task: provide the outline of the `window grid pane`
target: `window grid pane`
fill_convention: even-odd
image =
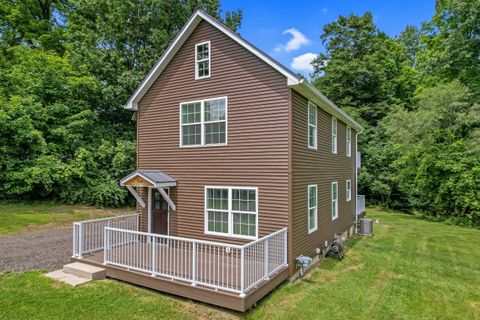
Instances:
[[[308,228],[309,232],[312,232],[317,229],[317,186],[309,186],[308,189]]]
[[[338,206],[337,208],[338,200],[338,183],[334,182],[336,183],[332,183],[332,219],[336,219],[338,216]]]
[[[208,43],[204,43],[206,44],[201,44],[196,46],[196,56],[197,72],[197,76],[198,78],[207,77],[210,75],[210,48]]]
[[[255,214],[233,213],[233,226],[234,228],[233,233],[237,235],[251,236],[255,236],[256,232],[256,216]]]
[[[200,145],[201,143],[201,126],[202,125],[199,124],[195,125],[183,125],[182,128],[182,144],[185,145]]]
[[[182,114],[181,120],[182,124],[189,124],[200,123],[201,121],[201,103],[199,102],[195,102],[197,103],[192,103],[182,104],[181,112]]]
[[[208,230],[212,232],[227,233],[228,233],[228,212],[210,211],[208,211]]]
[[[225,126],[225,122],[219,122],[217,123],[211,123],[205,124],[205,144],[214,144],[225,143],[226,133]]]
[[[241,189],[232,189],[232,210],[235,211],[252,212],[256,212],[256,194],[255,190]]]
[[[218,121],[226,120],[225,119],[225,99],[217,99],[215,100],[211,100],[205,101],[205,108],[204,112],[205,116],[205,122]]]
[[[228,189],[215,189],[211,188],[213,189],[207,189],[207,209],[224,210],[228,210]]]

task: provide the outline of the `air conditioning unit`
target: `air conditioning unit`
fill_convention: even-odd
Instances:
[[[373,220],[371,219],[362,218],[361,220],[360,218],[360,234],[364,236],[373,236]]]

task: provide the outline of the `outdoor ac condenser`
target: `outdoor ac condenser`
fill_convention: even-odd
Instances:
[[[373,236],[373,220],[371,219],[362,218],[361,220],[360,218],[360,234],[364,236]]]

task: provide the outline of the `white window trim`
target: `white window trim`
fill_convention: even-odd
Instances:
[[[211,76],[212,71],[211,64],[211,45],[210,41],[206,41],[204,42],[195,44],[195,79],[198,80],[208,78],[212,77]],[[201,62],[205,62],[203,61],[208,61],[209,69],[209,75],[200,77],[198,75],[198,63]],[[204,45],[207,44],[208,44],[208,59],[206,59],[198,60],[197,50],[198,46]]]
[[[351,127],[347,126],[346,129],[346,155],[347,157],[351,157],[351,151],[352,147],[351,140],[352,135],[351,134]]]
[[[351,190],[351,180],[346,180],[346,201],[349,202],[351,201],[351,195],[352,197]],[[347,187],[350,185],[350,188]]]
[[[338,196],[339,198],[338,189],[338,182],[332,182],[331,187],[331,212],[332,220],[336,220],[337,219],[339,215],[338,208]],[[333,197],[333,186],[336,185],[336,191],[337,197],[335,200]],[[336,215],[334,218],[333,214],[334,210],[333,209],[335,205],[335,209]]]
[[[232,186],[205,186],[204,191],[204,231],[205,235],[211,235],[225,237],[245,239],[256,240],[258,239],[258,212],[259,198],[258,187]],[[228,212],[228,233],[214,232],[208,230],[208,220],[207,197],[207,189],[228,189],[228,210],[209,210],[214,211]],[[255,190],[256,194],[256,203],[255,212],[245,211],[232,211],[232,189],[247,190]],[[249,236],[239,235],[233,233],[233,213],[237,213],[254,214],[256,217],[256,237]]]
[[[338,125],[337,120],[336,118],[332,116],[332,133],[331,131],[332,137],[332,152],[333,154],[337,154],[337,143],[338,129]],[[334,132],[335,130],[335,134]]]
[[[317,145],[317,141],[318,133],[317,135],[318,129],[318,113],[317,106],[310,101],[308,101],[308,105],[307,107],[308,111],[307,120],[307,142],[308,148],[313,150],[317,150],[318,146]],[[310,108],[311,106],[315,107],[315,125],[310,124]],[[314,135],[314,145],[310,147],[310,127],[314,127],[315,128]]]
[[[180,148],[190,148],[203,147],[228,146],[228,99],[227,95],[222,97],[210,98],[206,99],[183,102],[179,103],[179,124],[180,128],[179,133],[179,144]],[[200,110],[201,114],[201,118],[200,122],[185,124],[186,125],[190,125],[201,124],[201,144],[197,145],[183,145],[183,134],[182,113],[182,104],[201,103]],[[204,122],[204,106],[206,101],[217,100],[220,99],[225,99],[225,120]],[[225,143],[205,144],[205,124],[218,122],[222,122],[225,121]]]
[[[311,184],[313,185],[308,185],[307,192],[307,223],[308,233],[310,234],[318,229],[318,185],[316,184]],[[310,207],[310,190],[311,188],[315,188],[316,192],[315,191],[316,197],[316,206],[314,207]],[[310,211],[311,209],[315,209],[315,217],[314,219],[315,223],[314,227],[310,228],[309,221],[310,223]]]

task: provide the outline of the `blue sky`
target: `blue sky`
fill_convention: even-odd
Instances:
[[[373,15],[377,27],[392,37],[397,35],[408,25],[420,26],[423,21],[428,21],[434,13],[434,0],[318,0],[306,1],[294,0],[286,1],[272,0],[258,1],[221,0],[222,8],[229,10],[241,8],[244,15],[240,34],[247,40],[264,51],[295,72],[300,72],[308,76],[308,62],[316,54],[323,51],[323,47],[319,38],[324,25],[335,20],[340,15],[348,15],[349,13],[362,14],[366,11],[370,11]]]

